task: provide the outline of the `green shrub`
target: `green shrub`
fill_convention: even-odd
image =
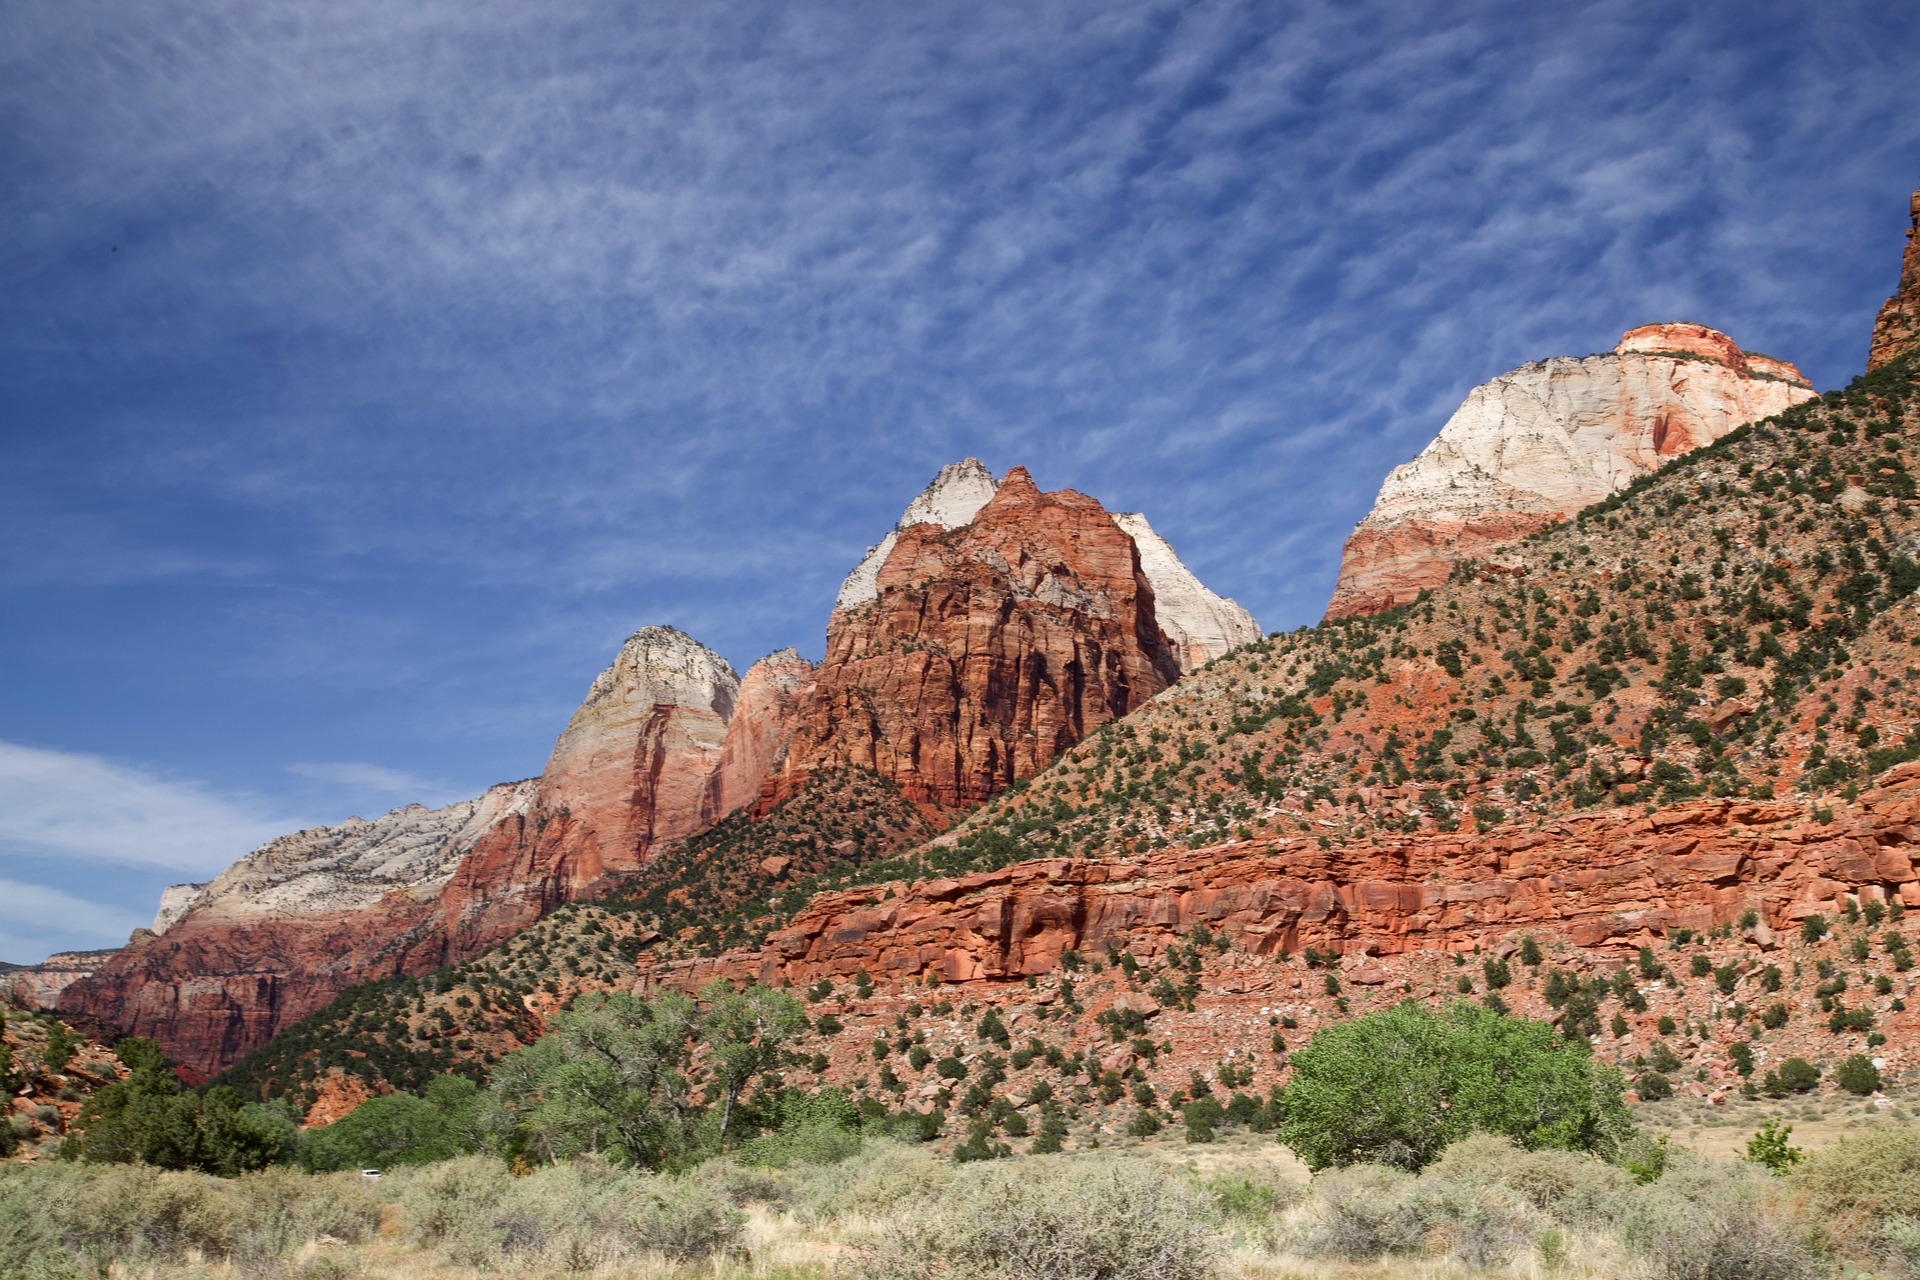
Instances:
[[[1450,1146],[1424,1175],[1438,1182],[1469,1186],[1498,1185],[1512,1191],[1555,1223],[1571,1228],[1589,1229],[1612,1219],[1634,1180],[1621,1168],[1589,1154],[1549,1150],[1527,1151],[1517,1148],[1510,1140],[1491,1134],[1476,1134]]]
[[[1300,1250],[1310,1256],[1362,1261],[1415,1249],[1423,1242],[1429,1226],[1429,1207],[1417,1177],[1401,1168],[1376,1164],[1361,1164],[1322,1172],[1312,1180],[1308,1227],[1297,1243]]]
[[[1291,1060],[1294,1076],[1286,1092],[1280,1138],[1312,1169],[1376,1161],[1417,1170],[1450,1144],[1476,1131],[1504,1134],[1526,1148],[1612,1151],[1629,1127],[1619,1073],[1591,1061],[1584,1046],[1558,1038],[1550,1024],[1500,1014],[1463,1001],[1436,1015],[1411,1002],[1322,1029]]]
[[[1202,1193],[1179,1174],[1136,1161],[1107,1160],[1066,1163],[1043,1159],[965,1166],[942,1192],[908,1204],[891,1222],[881,1245],[870,1252],[863,1271],[877,1280],[1199,1280],[1211,1274],[1217,1243],[1209,1226],[1210,1208]]]
[[[1806,1156],[1804,1150],[1791,1144],[1789,1140],[1793,1129],[1792,1124],[1786,1124],[1776,1118],[1769,1118],[1747,1144],[1745,1160],[1764,1167],[1777,1176],[1785,1176]]]
[[[1794,1231],[1787,1207],[1771,1179],[1742,1164],[1678,1163],[1662,1177],[1636,1189],[1627,1197],[1619,1223],[1619,1239],[1651,1276],[1664,1280],[1812,1280],[1823,1269]]]
[[[1866,1253],[1874,1246],[1873,1233],[1878,1223],[1897,1218],[1920,1219],[1920,1129],[1904,1127],[1879,1127],[1847,1135],[1828,1148],[1809,1155],[1792,1177],[1793,1188],[1802,1196],[1808,1221],[1817,1225],[1830,1239],[1857,1253]]]
[[[1869,1095],[1879,1090],[1882,1082],[1880,1072],[1865,1055],[1856,1053],[1845,1059],[1836,1069],[1834,1075],[1835,1082],[1845,1091],[1858,1095]]]
[[[953,1179],[954,1166],[921,1148],[885,1141],[869,1142],[854,1156],[835,1165],[810,1169],[796,1191],[794,1213],[804,1223],[820,1223],[843,1215],[885,1219],[895,1216],[906,1202],[921,1196],[938,1196]]]

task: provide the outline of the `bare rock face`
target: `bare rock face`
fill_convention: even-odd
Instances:
[[[1095,860],[1056,859],[900,886],[877,902],[871,889],[824,892],[758,949],[662,965],[647,975],[651,984],[693,988],[717,976],[799,985],[865,970],[877,980],[1005,981],[1053,971],[1063,951],[1095,952],[1111,944],[1154,955],[1203,924],[1249,954],[1268,955],[1315,946],[1355,959],[1431,949],[1491,949],[1520,930],[1550,931],[1579,947],[1640,946],[1681,927],[1703,932],[1755,914],[1761,928],[1783,932],[1814,913],[1838,913],[1851,900],[1920,904],[1920,847],[1909,842],[1920,811],[1920,764],[1901,765],[1830,824],[1808,822],[1799,803],[1696,800],[1647,814],[1622,808],[1573,818],[1542,831],[1495,835],[1431,834],[1322,849],[1312,837],[1253,841]]]
[[[1738,426],[1782,411],[1815,395],[1797,368],[1776,359],[1742,352],[1730,338],[1704,326],[1674,323],[1645,326],[1626,333],[1613,353],[1582,358],[1558,357],[1524,366],[1475,389],[1421,455],[1390,473],[1372,510],[1349,537],[1328,617],[1378,612],[1443,583],[1454,564],[1561,521],[1677,456],[1712,442]]]
[[[1899,285],[1878,314],[1871,341],[1867,367],[1870,372],[1895,359],[1920,349],[1920,191],[1915,191],[1910,202],[1911,225],[1908,231]]]
[[[410,966],[416,940],[459,862],[503,819],[526,809],[536,784],[525,782],[496,786],[479,798],[432,811],[413,804],[370,821],[357,818],[333,828],[316,828],[275,839],[203,886],[176,886],[156,922],[165,930],[141,930],[103,965],[59,991],[60,1010],[159,1041],[190,1079],[203,1080],[356,982],[434,966]]]
[[[1041,494],[1023,468],[1013,470],[967,523],[951,528],[934,519],[897,528],[868,598],[858,569],[829,623],[827,650],[782,769],[763,802],[782,800],[812,771],[848,765],[865,767],[893,780],[914,800],[948,810],[979,803],[1039,769],[1090,731],[1132,710],[1178,678],[1178,667],[1160,627],[1138,547],[1097,501],[1071,491]]]
[[[377,818],[296,833],[266,844],[203,886],[177,886],[164,900],[155,931],[142,930],[104,966],[60,992],[60,1009],[160,1042],[191,1080],[209,1077],[354,983],[404,973],[419,973],[470,956],[525,926],[548,908],[593,890],[610,876],[638,870],[657,846],[701,826],[709,778],[720,761],[740,682],[722,658],[668,627],[637,632],[597,681],[559,740],[541,779],[495,787],[477,799],[433,811],[414,804]]]
[[[1243,607],[1206,589],[1140,513],[1116,513],[1111,518],[1138,546],[1143,571],[1155,597],[1157,622],[1168,639],[1181,672],[1192,670],[1238,646],[1262,638],[1258,624]],[[971,458],[944,467],[932,483],[908,505],[895,528],[873,547],[844,581],[835,604],[836,612],[857,607],[877,599],[879,571],[897,544],[900,532],[917,524],[931,524],[950,531],[970,524],[993,497],[999,484],[980,460]]]
[[[917,524],[931,524],[947,530],[966,525],[992,499],[998,483],[980,459],[970,458],[945,466],[931,484],[909,504],[895,528],[870,549],[844,581],[835,603],[835,611],[857,607],[878,597],[878,573],[897,542],[898,532]]]
[[[75,982],[90,975],[116,953],[117,949],[57,952],[36,965],[0,965],[0,1002],[24,1008],[52,1010],[56,1007],[60,993]]]
[[[740,682],[733,718],[729,724],[716,766],[707,781],[700,812],[703,824],[713,823],[757,799],[765,783],[784,761],[797,720],[799,703],[814,685],[814,666],[790,647],[763,658],[750,667]]]
[[[1262,639],[1262,632],[1251,615],[1234,601],[1215,594],[1197,579],[1165,540],[1154,531],[1142,513],[1118,513],[1112,519],[1131,537],[1140,553],[1141,569],[1154,593],[1157,622],[1170,644],[1181,672],[1192,671],[1239,646]]]

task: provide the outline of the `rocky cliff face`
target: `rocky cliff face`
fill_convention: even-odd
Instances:
[[[1910,199],[1910,223],[1899,282],[1894,294],[1886,301],[1878,315],[1871,339],[1867,368],[1870,372],[1893,360],[1920,349],[1920,191],[1916,191]]]
[[[899,784],[909,797],[938,808],[959,809],[989,798],[1016,780],[1031,776],[1091,730],[1132,710],[1178,678],[1178,666],[1156,619],[1153,596],[1133,541],[1095,500],[1071,491],[1041,494],[1023,469],[1014,469],[967,523],[951,529],[928,520],[897,529],[867,598],[862,564],[829,624],[827,653],[768,801],[783,799],[814,771],[848,765],[863,766]]]
[[[1060,859],[902,886],[879,903],[870,889],[821,896],[759,950],[660,967],[654,981],[693,986],[721,975],[797,986],[866,970],[878,983],[937,974],[943,982],[1002,981],[1052,971],[1065,950],[1097,955],[1108,946],[1156,955],[1200,925],[1227,936],[1237,949],[1264,956],[1313,948],[1356,956],[1384,956],[1425,949],[1487,949],[1514,930],[1549,930],[1578,947],[1641,945],[1680,928],[1703,932],[1755,912],[1761,928],[1784,932],[1812,914],[1839,914],[1848,901],[1896,901],[1920,908],[1920,851],[1913,824],[1920,816],[1920,763],[1902,766],[1831,824],[1809,821],[1801,803],[1702,801],[1643,814],[1619,810],[1569,819],[1538,831],[1497,835],[1437,834],[1327,850],[1311,838],[1252,841],[1102,860]]]
[[[1578,358],[1558,357],[1524,366],[1475,389],[1420,456],[1390,473],[1371,511],[1347,541],[1328,617],[1378,612],[1444,582],[1454,563],[1488,553],[1607,497],[1668,459],[1714,441],[1740,425],[1781,411],[1815,395],[1797,369],[1774,358],[1745,353],[1727,336],[1696,324],[1659,324],[1631,330],[1611,354]]]
[[[1182,672],[1191,671],[1236,648],[1259,640],[1263,634],[1252,616],[1234,601],[1220,596],[1204,586],[1181,561],[1171,546],[1152,529],[1143,513],[1122,513],[1114,515],[1115,523],[1132,538],[1140,554],[1141,570],[1154,593],[1156,618]]]
[[[757,799],[765,782],[782,766],[804,697],[813,689],[815,671],[813,665],[789,646],[756,662],[741,680],[733,719],[728,728],[716,766],[707,781],[700,811],[702,825],[714,823]]]
[[[414,804],[377,818],[302,832],[270,842],[203,886],[177,886],[163,902],[155,932],[141,931],[104,967],[60,992],[60,1008],[131,1034],[153,1036],[193,1079],[213,1074],[353,983],[400,973],[420,973],[486,948],[551,908],[643,866],[652,850],[699,827],[741,685],[725,661],[675,630],[649,627],[635,634],[593,685],[537,780],[494,787],[478,799],[431,811]],[[736,770],[738,788],[757,787],[750,761]]]
[[[976,459],[948,466],[846,580],[829,627],[827,660],[817,671],[790,648],[760,661],[740,680],[721,657],[669,627],[639,630],[598,678],[558,741],[542,776],[439,811],[418,807],[274,840],[209,883],[168,889],[151,932],[142,930],[120,955],[60,993],[61,1008],[129,1033],[154,1036],[194,1079],[215,1073],[357,981],[428,970],[478,954],[551,910],[643,870],[655,853],[755,801],[775,805],[823,769],[864,764],[933,809],[969,806],[1036,772],[1087,732],[1128,712],[1176,679],[1183,663],[1195,666],[1259,635],[1246,611],[1206,590],[1140,516],[1115,517],[1079,493],[1040,494],[1022,470],[998,484]]]

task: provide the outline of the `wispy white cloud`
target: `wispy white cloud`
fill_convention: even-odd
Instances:
[[[113,866],[160,868],[187,878],[205,878],[266,841],[304,825],[254,800],[222,795],[197,782],[169,778],[95,755],[45,749],[0,740],[0,857],[60,860]]]
[[[142,917],[114,904],[87,900],[41,885],[0,876],[0,958],[16,963],[34,962],[58,950],[111,947],[124,943],[134,928],[149,925],[152,917]]]
[[[453,793],[444,785],[406,771],[366,762],[300,762],[286,766],[287,772],[302,778],[385,795],[406,796],[417,802],[430,803]]]

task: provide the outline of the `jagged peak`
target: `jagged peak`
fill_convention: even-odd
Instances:
[[[835,611],[856,607],[878,597],[877,574],[896,542],[898,531],[916,524],[931,523],[950,530],[968,525],[995,495],[1001,484],[979,458],[969,457],[943,467],[930,484],[908,504],[895,526],[881,541],[870,548],[842,584],[835,603]]]
[[[1130,536],[1139,552],[1142,572],[1155,596],[1156,618],[1183,672],[1192,670],[1241,645],[1259,640],[1263,634],[1253,616],[1236,602],[1211,591],[1189,569],[1167,541],[1154,530],[1143,513],[1113,513],[1114,523]]]

